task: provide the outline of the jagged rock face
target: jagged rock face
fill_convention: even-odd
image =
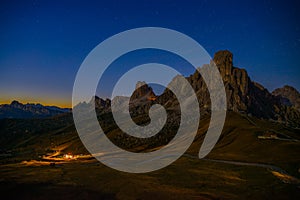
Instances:
[[[238,68],[233,66],[233,56],[231,52],[227,50],[216,52],[213,60],[217,66],[219,70],[223,80],[226,92],[227,98],[227,106],[228,110],[232,110],[236,112],[243,112],[254,115],[258,117],[266,118],[270,118],[274,119],[276,114],[275,109],[273,105],[278,104],[277,100],[273,98],[271,94],[264,87],[259,84],[252,81],[249,77],[246,70]]]
[[[111,100],[108,99],[104,100],[103,99],[98,97],[99,96],[94,96],[91,101],[92,103],[94,100],[95,106],[95,108],[100,109],[109,109],[111,105]]]
[[[136,85],[135,90],[130,98],[129,107],[131,109],[129,109],[132,116],[136,116],[136,115],[148,113],[149,110],[151,106],[156,99],[157,98],[152,88],[147,85],[146,82],[142,81],[138,81]]]
[[[233,55],[230,51],[226,50],[222,51],[215,52],[214,59],[213,59],[215,63],[219,69],[220,72],[224,81],[226,81],[230,80],[232,74],[233,68]]]
[[[246,71],[246,70],[234,67],[233,64],[233,55],[230,51],[226,50],[224,51],[220,51],[216,53],[213,60],[218,68],[222,77],[226,91],[227,97],[228,107],[230,110],[237,111],[245,111],[247,110],[249,95],[248,97],[249,86],[250,80]]]
[[[211,64],[215,63],[219,70],[223,81],[226,92],[227,100],[227,106],[228,110],[239,111],[247,111],[249,99],[249,92],[250,80],[246,71],[247,70],[237,68],[233,66],[233,57],[232,53],[227,50],[223,51],[220,51],[215,54],[213,61]],[[210,104],[210,97],[205,83],[203,79],[200,74],[196,71],[193,75],[188,78],[188,80],[196,91],[201,107],[209,108]],[[205,67],[211,67],[209,66],[202,66]]]
[[[279,98],[282,104],[289,106],[293,106],[298,110],[300,111],[300,93],[294,88],[290,86],[286,85],[284,87],[276,89],[272,92],[273,95]]]
[[[147,85],[144,81],[141,81],[137,82],[135,91],[134,92],[131,97],[131,100],[155,100],[156,96],[153,91],[152,88]]]
[[[249,113],[257,117],[268,119],[273,119],[277,120],[279,118],[276,114],[276,107],[280,106],[280,102],[269,93],[268,90],[258,83],[254,82],[251,82],[249,86],[249,98],[248,102],[247,113]]]
[[[211,64],[215,63],[219,70],[223,81],[226,92],[227,102],[227,106],[228,110],[232,110],[237,112],[240,111],[247,111],[249,99],[249,89],[251,82],[246,71],[247,70],[237,68],[233,66],[233,57],[232,53],[227,50],[223,51],[220,51],[215,54],[213,61]],[[210,97],[205,82],[197,70],[193,75],[191,75],[188,79],[192,86],[195,90],[199,99],[200,106],[204,108],[209,108],[210,104]],[[210,67],[209,65],[202,67]]]
[[[233,66],[233,54],[227,50],[223,51],[220,51],[216,53],[213,60],[219,70],[223,80],[227,97],[227,109],[237,112],[242,112],[256,116],[261,118],[279,120],[283,122],[298,122],[300,114],[291,108],[286,108],[282,103],[279,98],[275,98],[270,92],[261,85],[255,82],[251,81],[245,69],[241,69]],[[210,107],[210,99],[208,90],[204,81],[200,74],[196,71],[194,74],[187,78],[193,87],[197,94],[202,110]],[[287,90],[285,97],[289,92]]]

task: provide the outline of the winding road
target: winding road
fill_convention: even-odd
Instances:
[[[289,174],[284,170],[274,165],[258,163],[254,163],[238,161],[233,161],[214,159],[209,159],[205,158],[201,160],[203,160],[213,162],[229,164],[233,165],[244,166],[251,166],[265,168],[269,170],[271,170],[272,174],[283,181],[283,182],[287,183],[287,182],[296,184],[300,184],[300,180],[297,178]],[[195,156],[188,154],[184,154],[183,156],[194,159],[200,159],[196,156]],[[274,173],[275,172],[277,173]]]

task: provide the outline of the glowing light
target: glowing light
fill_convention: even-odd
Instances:
[[[63,157],[66,159],[74,159],[75,157],[75,156],[69,153],[67,155],[66,153]]]

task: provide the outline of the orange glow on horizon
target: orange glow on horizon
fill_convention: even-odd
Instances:
[[[15,100],[23,104],[31,103],[36,104],[41,104],[45,106],[55,106],[63,108],[70,108],[72,107],[71,102],[71,100],[67,101],[69,100],[55,99],[35,99],[28,97],[30,98],[0,98],[0,104],[9,104],[14,100]]]

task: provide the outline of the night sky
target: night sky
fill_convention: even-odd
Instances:
[[[30,102],[38,102],[48,105],[71,106],[72,87],[77,72],[83,60],[92,49],[105,39],[117,33],[133,28],[153,26],[173,29],[181,32],[193,38],[205,48],[212,57],[217,50],[229,49],[234,55],[234,65],[247,70],[251,78],[265,86],[270,91],[286,84],[291,85],[300,90],[300,83],[299,79],[300,71],[300,4],[293,1],[190,1],[161,0],[157,1],[130,1],[126,0],[122,1],[40,1],[0,1],[0,103],[8,103],[15,98],[23,103]],[[112,78],[120,72],[117,68],[106,75]],[[138,60],[143,57],[137,53],[125,62],[133,61],[135,55]],[[150,52],[147,57],[160,57],[157,53]],[[97,95],[105,97],[106,91]],[[173,62],[174,66],[181,63]],[[189,75],[187,71],[185,75]]]

